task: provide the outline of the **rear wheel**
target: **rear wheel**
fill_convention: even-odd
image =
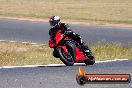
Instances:
[[[57,48],[58,54],[60,58],[60,59],[65,65],[69,66],[73,66],[74,62],[74,60],[71,54],[70,55],[70,51],[67,55],[62,48],[58,48],[58,50]]]
[[[83,62],[87,65],[93,65],[95,63],[95,59],[92,53],[88,55],[85,55],[89,58]]]

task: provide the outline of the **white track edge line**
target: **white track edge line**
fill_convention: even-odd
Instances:
[[[28,42],[22,42],[16,41],[4,40],[0,40],[0,42],[6,42],[17,43],[17,42],[25,44],[38,45],[42,46],[43,45],[47,45],[45,44],[40,43]]]

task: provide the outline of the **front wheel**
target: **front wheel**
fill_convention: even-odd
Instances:
[[[58,53],[59,56],[61,61],[67,66],[73,66],[74,62],[74,60],[71,54],[70,55],[70,51],[67,55],[62,48],[59,48],[57,49]]]

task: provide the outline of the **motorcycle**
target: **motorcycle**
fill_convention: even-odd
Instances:
[[[66,33],[63,34],[61,30],[60,30],[56,33],[55,38],[56,41],[55,42],[54,48],[55,46],[55,51],[53,52],[53,56],[57,58],[61,58],[60,59],[65,65],[69,66],[73,66],[75,62],[76,63],[81,63],[83,62],[87,65],[93,65],[95,63],[95,59],[92,53],[88,54],[85,54],[83,51],[83,50],[79,44],[80,43],[78,43],[68,36],[64,34]],[[49,46],[50,48],[50,45]]]

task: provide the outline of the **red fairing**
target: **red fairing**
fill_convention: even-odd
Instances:
[[[51,39],[49,40],[49,44],[48,44],[50,48],[53,48],[55,46],[55,42]]]
[[[76,57],[75,62],[77,62],[81,60],[86,60],[87,58],[86,59],[82,51],[78,51],[80,50],[76,47]]]
[[[61,30],[59,30],[56,35],[55,40],[56,40],[56,44],[58,44],[62,39],[63,38]]]

